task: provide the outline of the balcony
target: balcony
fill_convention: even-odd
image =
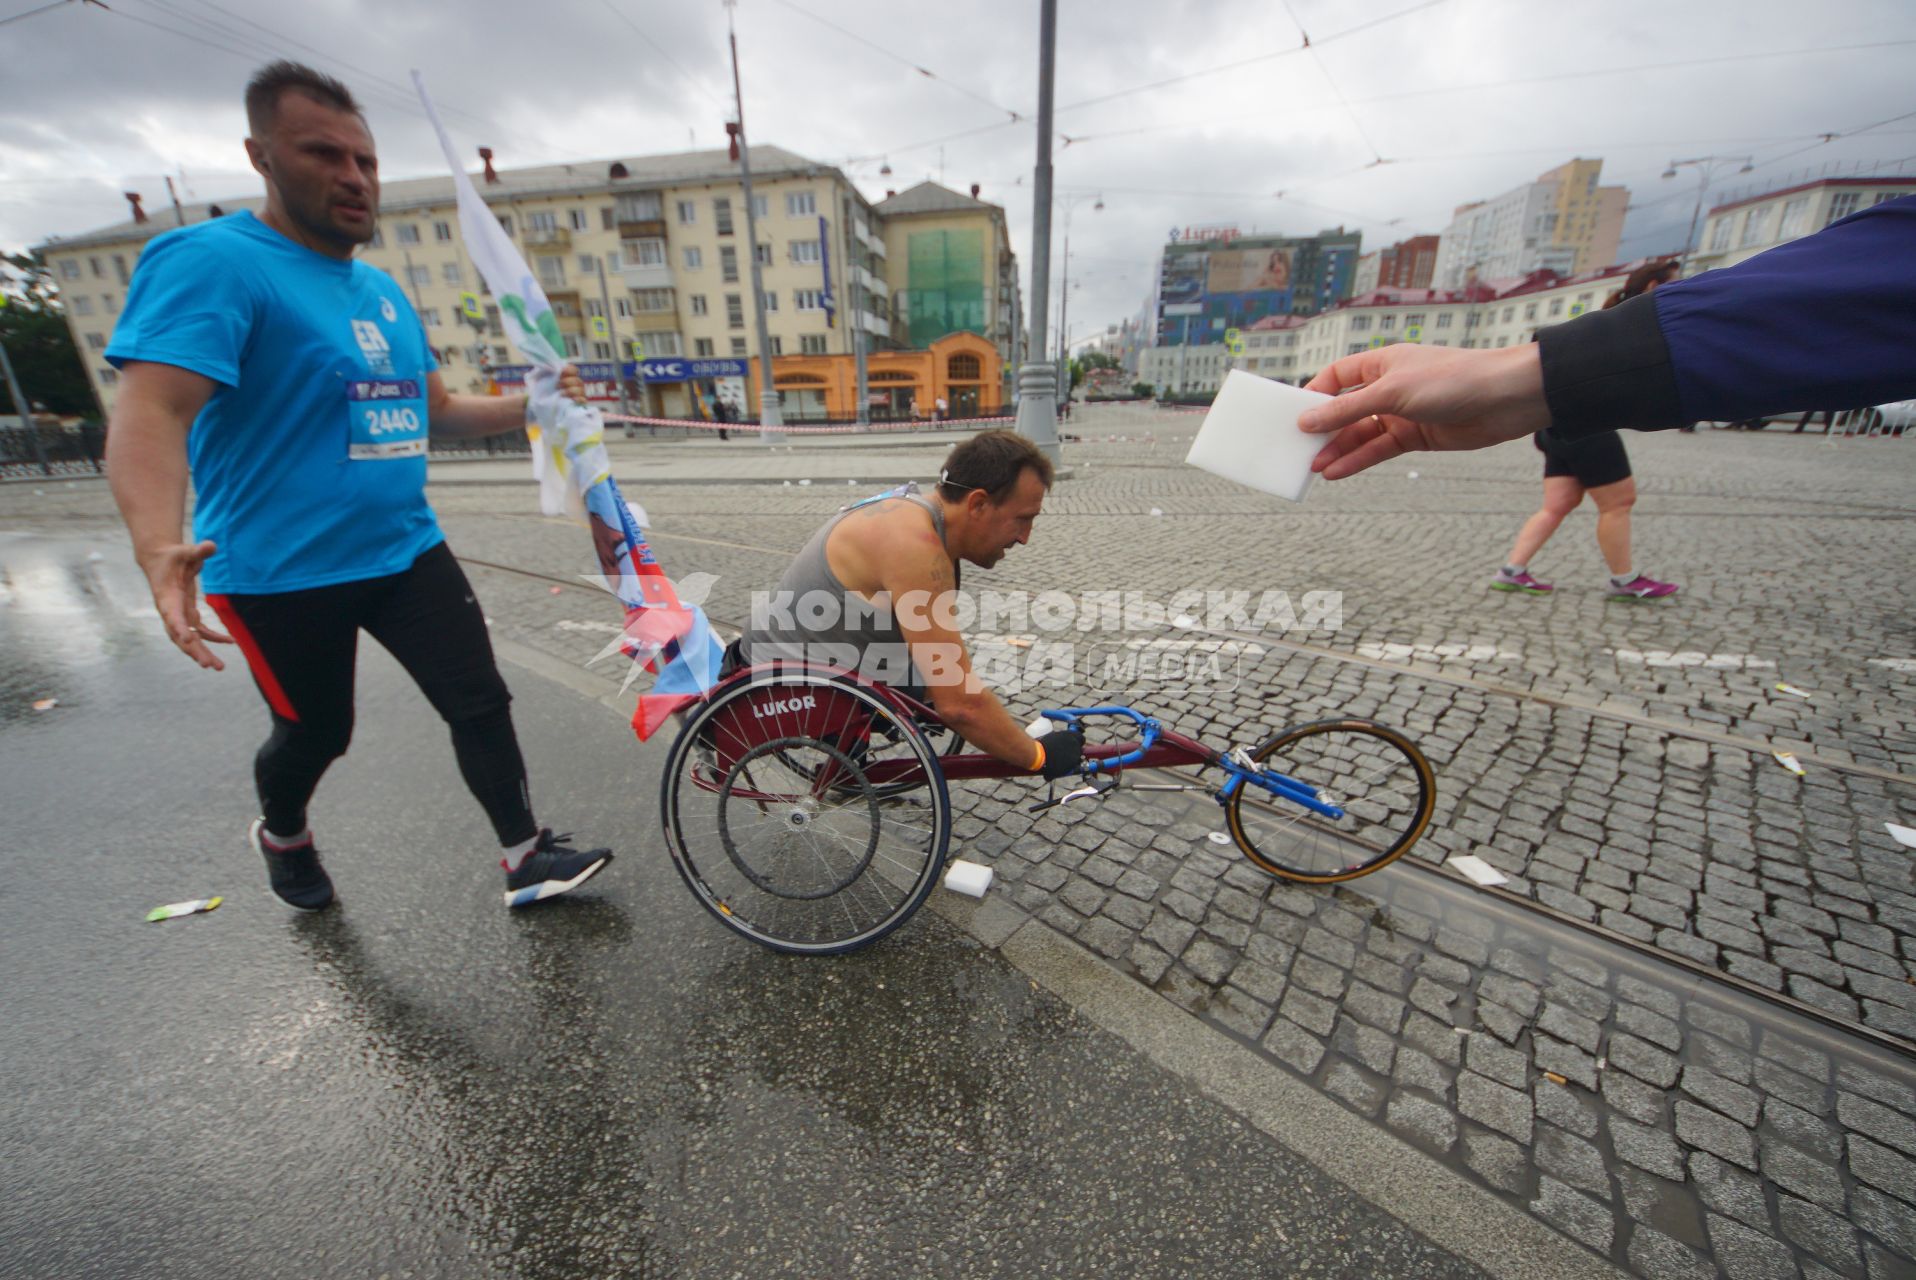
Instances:
[[[666,224],[663,219],[629,220],[622,218],[616,224],[620,239],[661,238],[666,236]]]
[[[564,250],[569,249],[571,244],[571,233],[568,228],[562,226],[550,228],[537,228],[527,227],[523,234],[523,245],[529,249],[542,248]]]
[[[671,267],[667,264],[645,265],[631,264],[621,261],[618,271],[625,288],[631,291],[673,287],[674,281]]]

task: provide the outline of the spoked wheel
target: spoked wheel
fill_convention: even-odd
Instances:
[[[1258,765],[1314,790],[1320,800],[1342,810],[1343,817],[1331,817],[1248,783],[1241,785],[1226,805],[1229,831],[1238,846],[1257,866],[1281,878],[1312,883],[1334,883],[1369,874],[1399,857],[1423,834],[1435,807],[1436,791],[1432,768],[1417,747],[1398,731],[1364,719],[1338,719],[1297,726],[1266,741],[1250,753]]]
[[[926,735],[878,694],[849,681],[824,674],[784,673],[720,690],[686,721],[667,761],[661,804],[667,844],[680,874],[699,901],[727,927],[775,951],[800,954],[835,954],[869,945],[907,920],[935,887],[949,841],[950,811],[943,774]]]

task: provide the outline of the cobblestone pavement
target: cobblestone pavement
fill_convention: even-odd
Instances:
[[[1549,597],[1503,596],[1484,587],[1540,493],[1534,449],[1419,456],[1285,505],[1177,465],[1196,418],[1106,409],[1089,414],[1033,542],[969,585],[1000,590],[1136,591],[1167,604],[1177,592],[1341,591],[1342,627],[1263,632],[1264,647],[1193,682],[1186,668],[1117,680],[1128,699],[1194,735],[1251,744],[1282,726],[1332,714],[1370,715],[1409,731],[1438,769],[1440,807],[1414,859],[1475,852],[1504,871],[1521,896],[1893,1037],[1916,1042],[1916,864],[1882,824],[1916,825],[1916,629],[1904,604],[1916,587],[1916,507],[1906,495],[1915,444],[1718,433],[1635,437],[1638,567],[1685,584],[1674,602],[1607,603],[1588,510],[1569,520],[1532,566],[1560,589]],[[1279,885],[1205,840],[1217,817],[1120,792],[1094,810],[1031,817],[1028,783],[954,788],[957,849],[997,868],[1003,895],[1149,985],[1641,1275],[1916,1276],[1916,1067],[1808,1023],[1748,1006],[1600,940],[1501,911],[1457,909],[1454,887],[1399,867],[1338,890]],[[670,572],[718,574],[705,603],[716,620],[735,621],[847,489],[674,485],[650,490],[632,473]],[[568,578],[583,571],[577,531],[537,515],[530,489],[437,487],[433,499],[463,556]],[[570,661],[587,662],[616,629],[616,610],[596,594],[475,568],[495,628]],[[0,492],[0,515],[84,524],[100,520],[104,492],[77,485]],[[1016,710],[1080,702],[1112,684],[1104,637],[1065,688],[1039,682],[1010,696]],[[1793,750],[1808,770],[1798,779],[1768,753]]]

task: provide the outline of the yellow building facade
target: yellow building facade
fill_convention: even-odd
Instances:
[[[724,361],[741,377],[757,352],[744,198],[736,162],[719,150],[588,163],[475,173],[475,186],[522,252],[552,303],[570,359],[600,368],[606,387],[623,380],[636,412],[667,417],[700,416],[715,382],[689,380],[690,361]],[[752,147],[756,226],[769,341],[773,357],[853,359],[860,341],[874,355],[894,346],[887,240],[882,218],[840,171],[773,146]],[[496,308],[464,249],[450,177],[383,183],[378,236],[360,257],[396,278],[412,298],[451,390],[484,392],[513,360]],[[147,242],[180,224],[171,211],[40,245],[60,287],[74,339],[100,401],[110,413],[119,378],[103,357],[139,255]],[[184,206],[185,225],[261,206],[260,196]]]

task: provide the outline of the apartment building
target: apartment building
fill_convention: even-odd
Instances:
[[[489,154],[473,181],[491,211],[522,251],[552,303],[566,347],[602,399],[617,399],[621,380],[641,413],[696,417],[720,380],[731,379],[755,412],[757,388],[743,386],[757,346],[752,317],[745,209],[737,164],[722,150],[511,170],[495,169]],[[893,348],[887,238],[881,217],[840,171],[773,145],[751,148],[759,255],[775,377],[780,356],[852,355],[861,329],[869,352]],[[464,250],[451,178],[434,177],[383,183],[379,233],[361,257],[399,280],[415,303],[450,389],[486,391],[513,360],[498,313]],[[144,217],[41,245],[60,285],[74,339],[101,401],[110,410],[118,377],[102,357],[139,255],[148,241],[180,224],[171,213]],[[183,207],[186,224],[260,207],[256,197]]]
[[[1698,248],[1691,256],[1687,274],[1729,266],[1784,243],[1812,233],[1857,211],[1888,200],[1916,194],[1916,177],[1858,177],[1819,179],[1720,204],[1708,211]]]
[[[1628,196],[1627,188],[1599,186],[1602,160],[1578,158],[1540,175],[1536,180],[1488,200],[1459,206],[1440,238],[1430,286],[1440,289],[1461,289],[1472,279],[1518,277],[1544,268],[1568,276],[1608,266],[1617,253]]]

